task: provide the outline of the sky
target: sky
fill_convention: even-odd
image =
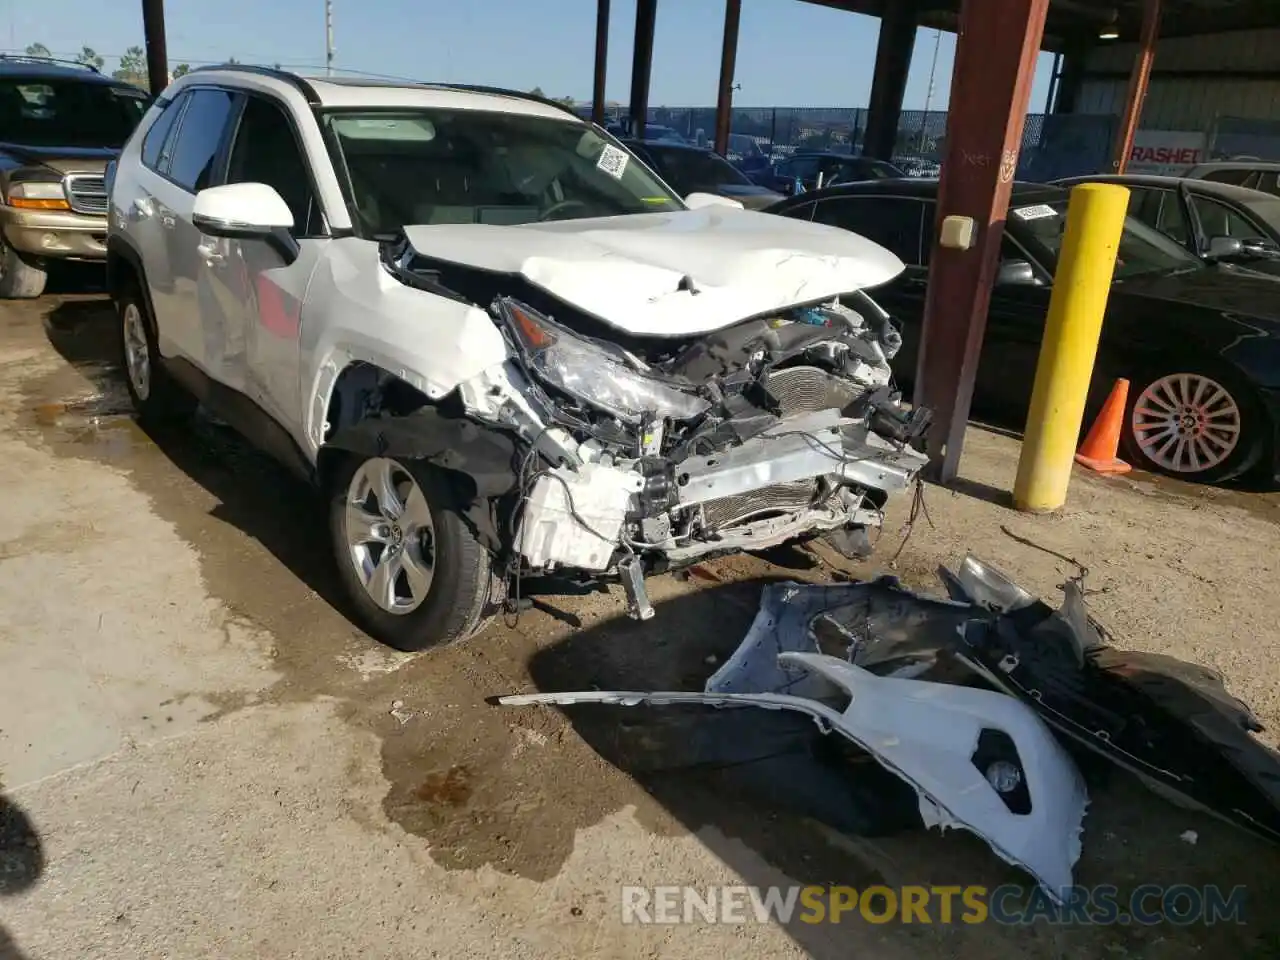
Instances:
[[[591,97],[596,3],[592,0],[333,0],[336,68],[375,74],[542,90],[549,96]],[[868,103],[878,32],[878,20],[793,0],[744,0],[737,62],[735,104],[742,107],[775,106],[862,107]],[[325,57],[324,0],[165,0],[170,63],[221,62],[232,56],[246,63],[277,63],[306,72],[322,71]],[[106,57],[109,70],[125,48],[143,43],[140,0],[0,0],[0,50],[19,53],[30,43],[41,42],[56,55],[72,55],[87,44]],[[650,106],[709,106],[715,103],[724,12],[723,0],[659,0]],[[946,108],[955,40],[953,34],[919,30],[904,106],[908,109]],[[635,0],[613,0],[610,31],[607,97],[624,102],[628,99]],[[1029,109],[1043,111],[1053,57],[1042,53]],[[936,46],[938,52],[931,96],[929,79]]]

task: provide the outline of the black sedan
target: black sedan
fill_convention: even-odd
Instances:
[[[803,193],[824,186],[866,180],[902,178],[907,175],[900,169],[884,161],[834,152],[799,151],[756,176],[756,182],[779,193],[794,195],[798,183]]]
[[[695,192],[708,193],[736,200],[749,209],[763,209],[782,199],[782,195],[752,182],[747,176],[727,160],[713,151],[688,144],[673,143],[667,140],[628,140],[622,141],[629,150],[639,157],[669,185],[683,197]]]
[[[1131,190],[1130,215],[1170,236],[1194,254],[1206,260],[1236,263],[1261,271],[1280,275],[1280,197],[1246,187],[1213,181],[1149,175],[1094,175],[1057,180],[1056,185],[1068,187],[1087,182],[1117,183]]]
[[[1129,378],[1131,386],[1122,439],[1125,456],[1139,466],[1188,479],[1214,483],[1238,476],[1263,462],[1274,474],[1280,424],[1280,280],[1227,264],[1207,264],[1161,233],[1129,217],[1122,239],[1090,394],[1089,417],[1094,415],[1117,377]],[[1002,257],[991,302],[974,399],[976,408],[1017,418],[1026,418],[1068,203],[1067,191],[1051,186],[1015,183],[1002,244]],[[823,222],[859,233],[893,251],[908,266],[898,278],[875,292],[875,298],[901,322],[904,344],[893,366],[904,385],[914,380],[936,211],[937,181],[900,180],[852,184],[791,198],[770,209],[779,214]]]

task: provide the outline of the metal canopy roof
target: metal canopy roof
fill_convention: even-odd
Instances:
[[[1235,30],[1280,27],[1280,0],[1163,0],[1160,37],[1191,36]],[[1096,37],[1103,28],[1113,26],[1118,30],[1121,42],[1138,39],[1144,0],[1052,0],[1045,31],[1045,48],[1059,49],[1071,40]],[[925,27],[955,30],[961,0],[921,0],[920,24]],[[810,3],[879,17],[886,7],[905,0],[805,0]]]

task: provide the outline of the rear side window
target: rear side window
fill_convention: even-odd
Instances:
[[[201,89],[193,92],[179,128],[169,163],[168,176],[179,185],[192,192],[197,192],[212,184],[214,165],[232,112],[233,96],[228,91],[209,89]]]
[[[839,227],[858,234],[890,250],[907,265],[919,266],[923,262],[921,252],[925,203],[910,198],[842,197],[819,202],[813,216],[814,221]]]
[[[164,107],[160,115],[152,125],[144,137],[141,156],[143,164],[151,169],[159,171],[163,169],[161,162],[162,157],[168,159],[164,147],[186,100],[186,95],[182,95]]]
[[[1253,172],[1247,168],[1221,168],[1208,171],[1202,178],[1207,181],[1231,184],[1241,186],[1245,186],[1250,179]]]

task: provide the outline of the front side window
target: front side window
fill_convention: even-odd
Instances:
[[[1191,197],[1192,205],[1200,222],[1203,234],[1206,238],[1223,237],[1242,240],[1251,240],[1264,239],[1264,235],[1243,216],[1229,207],[1217,201],[1201,196]]]
[[[322,117],[348,176],[352,204],[363,235],[375,237],[395,235],[405,225],[453,223],[512,224],[681,210],[684,205],[631,154],[581,122],[471,110],[420,109],[405,111],[329,111]]]
[[[666,181],[683,194],[695,192],[714,192],[725,185],[750,185],[751,181],[729,162],[717,154],[706,151],[656,146],[651,144],[648,149],[649,156],[653,159],[657,171]]]
[[[922,264],[921,245],[925,205],[919,201],[905,198],[857,197],[841,197],[819,202],[814,213],[814,221],[840,227],[858,234],[891,251],[908,266]]]
[[[1244,167],[1231,168],[1229,167],[1210,170],[1204,175],[1202,179],[1213,182],[1223,183],[1241,186],[1248,186],[1254,172]]]
[[[1181,270],[1203,268],[1204,263],[1171,238],[1129,215],[1125,222],[1119,246],[1114,276],[1116,280]],[[1068,201],[1064,199],[1047,202],[1017,205],[1010,207],[1007,226],[1048,272],[1055,272],[1065,230]]]
[[[228,91],[214,89],[198,89],[190,94],[190,102],[183,115],[171,153],[167,175],[179,185],[194,193],[211,185],[214,172],[214,164],[232,112],[233,97]]]
[[[141,91],[105,83],[63,79],[6,77],[0,80],[0,141],[35,147],[121,148],[149,108],[147,98]]]
[[[313,235],[322,232],[318,208],[312,191],[309,170],[288,119],[280,108],[258,96],[248,96],[242,112],[229,157],[227,183],[262,183],[273,187],[285,201],[293,215],[295,235]]]

